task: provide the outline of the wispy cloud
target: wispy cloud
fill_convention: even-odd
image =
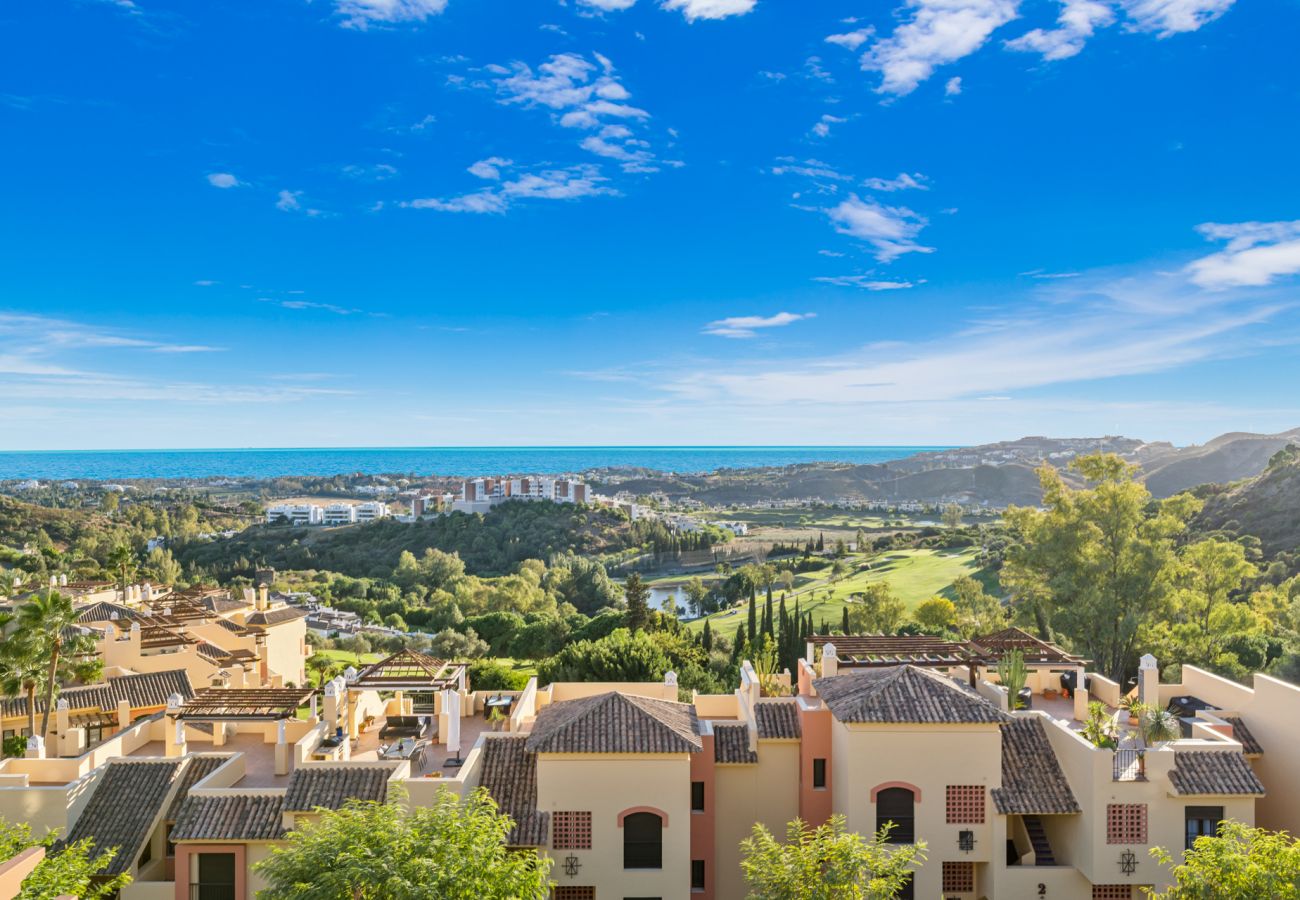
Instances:
[[[1273,222],[1248,222],[1232,224],[1204,223],[1196,229],[1209,240],[1227,242],[1224,250],[1194,261],[1188,268],[1192,281],[1202,287],[1218,290],[1234,287],[1270,285],[1279,277],[1300,273],[1300,220]]]
[[[906,173],[901,173],[893,179],[869,178],[863,184],[873,190],[885,192],[893,192],[912,189],[919,190],[929,190],[926,176],[919,173],[910,174]]]
[[[726,318],[707,323],[702,333],[736,339],[746,339],[756,337],[758,330],[782,327],[804,320],[816,317],[814,313],[797,313],[782,312],[769,316],[739,316]]]
[[[822,138],[829,136],[832,125],[845,123],[848,119],[828,114],[823,114],[817,123],[816,122],[810,131],[816,136]]]
[[[349,308],[327,303],[303,300],[278,300],[271,298],[257,298],[263,302],[272,303],[285,309],[294,310],[318,310],[332,313],[338,315],[349,315],[360,314],[362,310],[354,308]]]
[[[662,4],[664,9],[681,11],[688,21],[693,22],[701,19],[712,20],[747,14],[755,8],[758,0],[665,0]]]
[[[908,289],[920,284],[924,283],[924,279],[917,281],[881,280],[865,274],[830,276],[824,276],[814,277],[815,281],[839,286],[859,288],[875,292]]]
[[[319,217],[325,215],[324,211],[313,207],[305,206],[303,202],[305,192],[301,190],[289,190],[285,189],[278,192],[275,207],[279,210],[285,212],[300,213],[309,217]]]
[[[617,194],[597,167],[590,165],[579,165],[566,168],[517,173],[514,177],[478,191],[447,198],[424,198],[404,202],[401,206],[416,209],[430,209],[447,212],[483,213],[500,214],[505,212],[516,202],[528,200],[572,200],[586,197]],[[495,167],[498,178],[502,177],[499,165]]]
[[[424,21],[443,12],[447,5],[447,0],[335,0],[335,11],[344,27],[360,30],[366,30],[375,26]]]
[[[934,248],[922,245],[916,239],[928,223],[927,219],[905,207],[883,205],[871,198],[864,198],[853,194],[835,206],[823,210],[839,232],[865,242],[874,249],[877,260],[887,262],[907,253],[931,253]]]
[[[1097,29],[1112,24],[1116,16],[1110,5],[1096,0],[1063,0],[1057,27],[1052,29],[1037,28],[1020,37],[1006,42],[1006,46],[1013,50],[1039,53],[1048,61],[1068,58],[1078,54]]]
[[[1220,17],[1234,4],[1234,0],[1120,0],[1134,30],[1153,32],[1160,38],[1166,38],[1176,34],[1195,31]]]
[[[825,42],[851,50],[856,50],[874,34],[874,28],[866,27],[849,32],[829,35],[825,38]]]
[[[963,58],[980,49],[996,29],[1017,18],[1018,0],[909,0],[907,6],[913,14],[887,37],[877,40],[861,57],[863,69],[880,72],[881,80],[877,92],[905,96],[931,76],[936,68]]]
[[[959,76],[955,76],[948,79],[945,85],[945,97],[959,96],[962,92],[962,78]]]
[[[221,189],[227,189],[237,187],[243,184],[234,174],[226,172],[215,172],[207,174],[206,179],[211,186]]]

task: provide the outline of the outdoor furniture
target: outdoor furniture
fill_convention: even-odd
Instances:
[[[389,716],[378,734],[380,739],[407,737],[416,738],[421,737],[430,726],[431,718],[426,716]]]
[[[1019,690],[1017,695],[1019,699],[1021,709],[1030,709],[1032,701],[1032,690],[1028,687],[1024,687]]]
[[[391,745],[386,749],[381,750],[380,759],[391,760],[410,759],[416,751],[417,743],[415,738],[405,737]]]
[[[490,718],[493,709],[500,710],[503,716],[508,717],[515,698],[511,696],[497,696],[488,699],[485,703],[484,718]]]

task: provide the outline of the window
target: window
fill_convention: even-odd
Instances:
[[[1107,844],[1147,844],[1147,804],[1109,804],[1107,808]]]
[[[137,861],[137,866],[142,867],[152,860],[152,836],[146,841]]]
[[[985,788],[981,785],[948,785],[946,789],[946,823],[951,824],[983,824],[985,820]]]
[[[691,808],[692,812],[703,812],[705,808],[705,786],[704,782],[694,780],[691,784]]]
[[[824,789],[826,786],[826,764],[827,760],[823,758],[815,758],[812,762],[812,776],[814,789]]]
[[[974,863],[963,861],[943,861],[942,866],[942,892],[967,893],[975,891]]]
[[[1214,836],[1217,832],[1223,817],[1223,807],[1208,807],[1190,806],[1185,809],[1185,849],[1190,850],[1198,837],[1205,836]]]
[[[191,900],[235,900],[235,853],[199,853],[198,857],[197,874],[197,883],[191,884]]]
[[[557,811],[552,814],[552,849],[591,849],[592,823],[592,813],[588,811]]]
[[[555,886],[553,896],[554,900],[595,900],[595,888],[591,886]]]
[[[705,890],[705,860],[692,860],[691,865],[691,886],[692,890]]]
[[[887,839],[889,843],[898,843],[907,844],[914,843],[914,795],[909,789],[897,787],[892,787],[878,791],[876,799],[877,808],[876,827],[877,831],[885,827],[886,823],[893,823]]]
[[[908,874],[904,883],[896,895],[896,900],[914,900],[915,896],[915,887],[913,875]]]
[[[646,812],[638,812],[627,815],[623,820],[624,840],[624,869],[662,869],[662,819],[657,814]]]

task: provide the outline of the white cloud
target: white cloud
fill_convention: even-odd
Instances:
[[[1063,0],[1062,9],[1058,17],[1058,26],[1053,29],[1035,29],[1018,38],[1006,42],[1005,46],[1011,50],[1040,53],[1048,61],[1070,58],[1079,53],[1096,29],[1111,25],[1115,18],[1114,12],[1108,4],[1094,0]]]
[[[870,275],[860,275],[832,276],[822,276],[812,279],[819,282],[840,286],[861,288],[870,291],[886,291],[908,289],[925,282],[921,280],[917,282],[873,279]]]
[[[222,189],[226,189],[236,187],[244,184],[236,176],[230,173],[219,172],[207,174],[206,179],[211,186]]]
[[[500,180],[500,168],[512,166],[512,160],[497,157],[492,157],[476,162],[469,167],[467,171],[477,177],[486,180]]]
[[[883,78],[877,92],[899,95],[908,94],[932,75],[937,67],[964,58],[982,47],[994,30],[1016,18],[1019,0],[907,0],[914,13],[910,19],[896,28],[889,37],[875,42],[862,56],[862,68],[880,72]]]
[[[846,33],[829,35],[825,38],[825,42],[851,50],[856,50],[875,32],[873,27],[867,27]]]
[[[771,316],[739,316],[725,318],[708,323],[703,329],[703,333],[735,339],[745,339],[757,336],[757,330],[778,327],[783,327],[799,321],[815,317],[815,313],[797,313],[781,312]]]
[[[280,190],[277,195],[276,208],[285,212],[300,212],[310,217],[319,217],[325,215],[322,210],[303,206],[302,199],[304,195],[303,191]]]
[[[619,11],[628,9],[635,5],[636,0],[578,0],[580,6],[592,7],[604,11]]]
[[[929,186],[925,183],[928,179],[918,172],[913,175],[906,173],[901,173],[896,177],[892,179],[869,178],[863,184],[873,190],[889,192],[912,189],[921,190],[929,190]]]
[[[915,240],[929,221],[906,207],[890,207],[882,205],[871,199],[863,199],[853,194],[833,208],[823,210],[839,232],[866,242],[872,246],[879,261],[888,262],[904,254],[913,252],[930,253],[933,248],[920,245]]]
[[[630,100],[631,93],[615,74],[615,67],[609,59],[597,53],[593,54],[594,62],[578,54],[555,54],[534,70],[525,63],[515,61],[510,68],[498,67],[497,90],[504,103],[549,109],[560,127],[598,132],[579,141],[581,148],[601,157],[618,161],[625,172],[650,173],[658,171],[661,164],[648,141],[634,132],[633,127],[643,127],[651,116],[647,111],[624,101]]]
[[[382,163],[373,165],[350,164],[342,167],[342,173],[348,177],[361,181],[375,182],[388,180],[396,176],[398,172],[397,168],[389,164]]]
[[[945,84],[945,96],[951,97],[962,94],[962,79],[959,75],[954,77],[949,78]]]
[[[560,169],[553,169],[532,173],[522,173],[512,179],[479,191],[446,199],[428,198],[404,202],[401,206],[417,209],[432,209],[437,211],[500,214],[506,212],[516,201],[537,199],[556,200],[571,200],[591,196],[616,195],[617,191],[607,185],[608,179],[603,176],[597,166],[586,164]]]
[[[1166,38],[1175,34],[1195,31],[1223,15],[1233,4],[1235,0],[1120,0],[1134,30],[1155,32],[1159,38]]]
[[[1217,290],[1234,287],[1261,286],[1270,284],[1279,277],[1300,273],[1300,220],[1287,222],[1249,222],[1232,224],[1204,223],[1196,229],[1210,241],[1228,241],[1224,250],[1192,262],[1188,268],[1191,281],[1202,287]]]
[[[392,24],[406,22],[422,22],[435,15],[442,13],[446,8],[447,0],[335,0],[335,13],[343,18],[342,25],[349,28],[364,30],[375,24]]]
[[[792,157],[781,157],[771,171],[772,175],[783,175],[792,174],[817,179],[829,179],[835,181],[842,181],[851,180],[851,176],[840,173],[828,164],[816,159],[798,160]]]
[[[334,304],[324,303],[302,300],[283,300],[277,301],[266,298],[258,298],[266,302],[271,302],[283,308],[293,310],[318,310],[330,312],[339,315],[350,315],[362,312],[360,309],[342,307]]]
[[[818,137],[827,137],[830,133],[832,125],[844,123],[848,119],[828,114],[823,114],[818,122],[811,128],[812,133]]]
[[[757,0],[663,0],[663,9],[680,10],[689,22],[693,22],[700,19],[721,19],[731,16],[747,14],[755,8]]]

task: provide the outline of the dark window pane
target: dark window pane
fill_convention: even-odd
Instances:
[[[888,842],[909,844],[914,842],[914,797],[912,792],[904,788],[888,788],[878,792],[876,801],[877,809],[877,819],[876,826],[878,831],[888,823],[893,823],[888,836]]]
[[[705,786],[703,782],[691,782],[691,807],[692,811],[703,811],[705,806]]]
[[[662,868],[662,821],[658,815],[643,812],[630,814],[624,818],[624,867],[633,869],[648,868]]]
[[[826,759],[821,758],[813,759],[813,788],[824,788],[826,785]]]
[[[705,860],[692,860],[691,865],[691,885],[692,889],[704,889],[705,885]]]

